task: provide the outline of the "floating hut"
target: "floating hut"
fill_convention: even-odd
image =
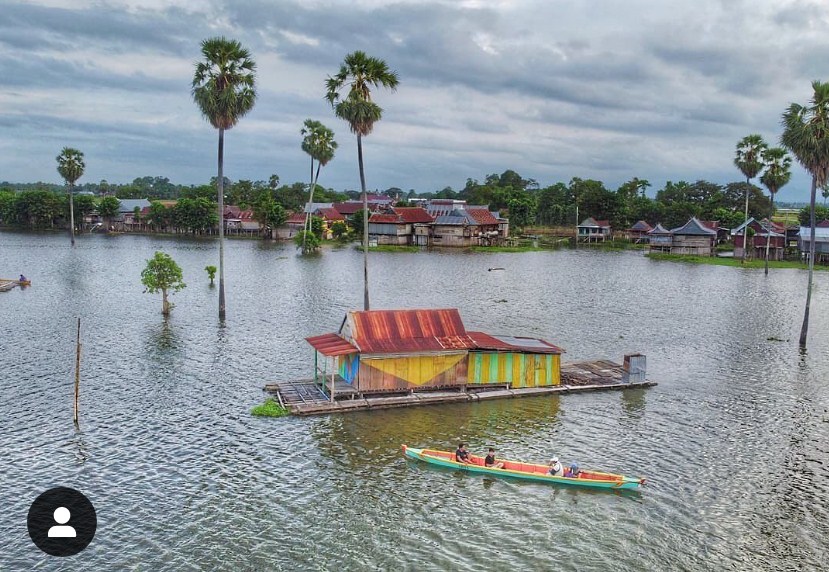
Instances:
[[[419,309],[412,310],[355,311],[347,313],[339,332],[306,338],[315,351],[315,380],[323,385],[333,401],[338,382],[344,382],[350,391],[360,395],[368,393],[395,393],[498,384],[516,388],[558,386],[561,378],[560,348],[546,341],[534,338],[496,335],[466,330],[457,309]]]

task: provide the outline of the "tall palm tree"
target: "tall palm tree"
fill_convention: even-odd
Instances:
[[[813,279],[813,270],[815,254],[815,205],[817,188],[825,184],[829,175],[829,82],[812,81],[813,95],[809,106],[792,103],[782,116],[783,133],[781,137],[781,144],[792,152],[795,157],[812,176],[810,203],[810,246],[807,293],[806,304],[799,342],[802,348],[806,345]]]
[[[763,166],[762,159],[762,153],[768,146],[759,134],[751,134],[739,141],[736,147],[736,152],[734,163],[746,178],[745,205],[745,226],[743,230],[743,246],[742,261],[744,264],[746,257],[746,253],[748,249],[747,237],[748,225],[748,213],[750,181],[758,175]]]
[[[764,150],[762,157],[765,169],[759,181],[767,188],[770,194],[771,202],[771,211],[773,216],[774,210],[774,202],[776,193],[789,182],[791,175],[790,167],[791,165],[791,158],[787,153],[785,149],[780,147],[775,147]],[[771,220],[767,229],[765,256],[765,275],[768,275],[769,248],[771,229]]]
[[[56,158],[58,164],[57,169],[62,178],[65,180],[69,188],[70,222],[70,235],[71,245],[75,246],[74,208],[73,193],[74,183],[83,175],[85,167],[84,156],[82,152],[76,149],[68,147],[64,147],[61,152]]]
[[[242,47],[238,41],[218,37],[204,40],[201,45],[201,50],[204,60],[195,64],[195,72],[192,84],[192,96],[206,120],[219,131],[218,148],[218,170],[217,183],[219,226],[219,319],[225,319],[225,301],[223,259],[224,221],[223,217],[224,203],[223,149],[224,145],[224,132],[230,129],[248,112],[253,108],[256,99],[255,82],[255,64],[248,50]]]
[[[362,149],[362,137],[369,135],[375,123],[382,118],[382,108],[372,101],[370,87],[384,87],[395,91],[399,82],[397,73],[389,69],[385,61],[367,56],[363,51],[356,51],[347,55],[337,74],[326,79],[326,98],[332,106],[336,116],[349,123],[351,131],[357,135],[358,159],[364,210],[364,310],[369,310],[368,269],[368,207]],[[344,96],[341,92],[345,86],[350,86]]]
[[[304,126],[300,133],[304,136],[301,147],[303,151],[309,155],[311,160],[311,187],[309,195],[309,203],[313,204],[313,195],[318,179],[321,167],[326,165],[333,157],[338,145],[334,138],[334,132],[319,121],[308,119],[304,122]],[[311,224],[311,212],[306,212],[305,230],[310,232]],[[316,174],[314,170],[314,164],[315,160],[317,164]],[[303,236],[303,251],[305,251],[305,240]]]

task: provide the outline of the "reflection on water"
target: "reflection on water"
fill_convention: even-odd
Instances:
[[[80,236],[73,250],[64,235],[0,233],[0,275],[23,272],[34,279],[32,288],[0,294],[0,316],[14,316],[14,335],[0,338],[0,442],[2,569],[31,569],[43,565],[21,526],[31,499],[56,483],[76,487],[89,496],[102,516],[95,542],[71,562],[49,562],[52,569],[349,569],[519,569],[666,570],[699,568],[736,570],[819,569],[825,562],[829,523],[829,356],[823,341],[829,337],[829,275],[817,272],[808,353],[797,351],[806,273],[793,270],[763,271],[651,262],[638,253],[561,250],[520,254],[422,253],[371,253],[372,307],[458,307],[469,329],[544,337],[567,349],[566,359],[611,358],[636,350],[646,354],[655,389],[452,404],[315,418],[260,419],[248,415],[266,381],[311,375],[314,356],[302,338],[338,329],[345,311],[362,306],[361,253],[348,247],[301,258],[290,244],[228,240],[226,254],[227,321],[217,321],[217,288],[210,288],[203,269],[216,261],[215,241],[124,236]],[[587,467],[646,477],[644,490],[609,493],[474,475],[403,460],[400,444],[453,450],[461,440],[477,453],[493,445],[499,457],[545,461],[554,454]],[[173,297],[176,307],[167,321],[161,315],[159,297],[143,294],[139,273],[154,250],[166,251],[182,266],[188,287]],[[71,425],[75,318],[82,317],[81,430]]]

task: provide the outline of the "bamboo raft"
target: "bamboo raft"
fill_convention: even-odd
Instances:
[[[474,402],[487,400],[604,390],[621,390],[652,387],[658,384],[652,381],[626,381],[624,366],[606,359],[561,364],[561,385],[521,388],[510,388],[509,384],[478,386],[469,385],[452,389],[373,395],[362,395],[338,376],[334,382],[334,392],[336,399],[332,401],[321,385],[313,379],[292,380],[266,384],[263,390],[272,395],[293,414],[303,416],[352,411],[383,409],[460,402]]]

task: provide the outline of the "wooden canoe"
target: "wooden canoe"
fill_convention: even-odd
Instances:
[[[455,456],[453,452],[425,449],[418,449],[402,445],[403,454],[408,458],[447,468],[456,469],[502,477],[507,477],[532,481],[602,489],[637,489],[646,482],[644,478],[633,477],[590,470],[581,470],[579,476],[575,478],[549,475],[549,465],[528,463],[499,459],[498,462],[504,463],[504,468],[498,469],[484,466],[484,458],[470,454],[471,463],[459,463],[454,460]]]

